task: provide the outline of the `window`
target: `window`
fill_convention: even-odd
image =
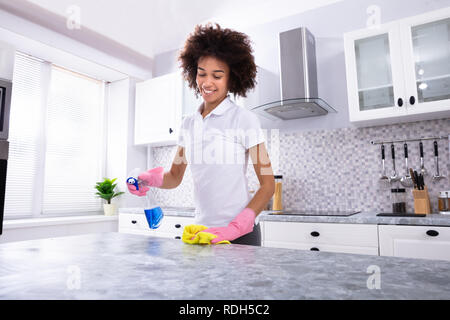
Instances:
[[[8,166],[5,203],[5,217],[34,216],[45,214],[96,213],[101,210],[101,200],[95,197],[95,183],[101,180],[104,168],[105,140],[104,131],[104,82],[75,73],[23,54],[17,53],[15,61],[10,120],[10,148]]]

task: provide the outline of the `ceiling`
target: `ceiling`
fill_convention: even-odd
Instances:
[[[153,58],[157,54],[181,48],[188,34],[193,30],[195,25],[209,21],[217,22],[229,28],[239,29],[269,22],[315,8],[337,2],[342,0],[225,0],[129,0],[26,0],[31,6],[23,9],[33,11],[34,4],[49,12],[65,18],[74,13],[78,10],[81,26],[91,30],[145,57]],[[62,33],[67,33],[67,25],[59,23]]]

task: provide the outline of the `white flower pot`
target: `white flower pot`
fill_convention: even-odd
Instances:
[[[117,214],[116,211],[117,208],[115,204],[104,204],[104,215],[107,216],[112,216]]]

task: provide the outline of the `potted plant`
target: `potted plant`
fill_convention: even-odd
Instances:
[[[104,204],[104,214],[108,216],[115,215],[116,211],[116,206],[115,204],[111,204],[111,199],[120,195],[124,193],[125,192],[117,192],[117,194],[114,190],[117,184],[114,184],[116,178],[111,180],[105,177],[103,182],[97,182],[95,187],[97,190],[97,196],[107,201],[108,202]]]

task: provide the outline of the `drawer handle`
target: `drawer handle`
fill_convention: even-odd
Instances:
[[[132,220],[131,222],[132,224],[136,224],[138,222],[136,220]]]
[[[316,237],[320,236],[320,233],[316,231],[312,231],[314,232],[311,232],[311,236]]]
[[[319,248],[315,247],[314,247],[309,250],[311,251],[320,251]]]
[[[181,239],[181,237],[179,236],[175,236],[175,239]]]
[[[425,233],[429,236],[435,237],[439,235],[439,232],[434,230],[429,230]]]
[[[176,224],[175,227],[176,228],[180,228],[182,226],[180,224]]]
[[[401,107],[403,106],[403,99],[401,98],[399,98],[397,102],[398,106]]]

